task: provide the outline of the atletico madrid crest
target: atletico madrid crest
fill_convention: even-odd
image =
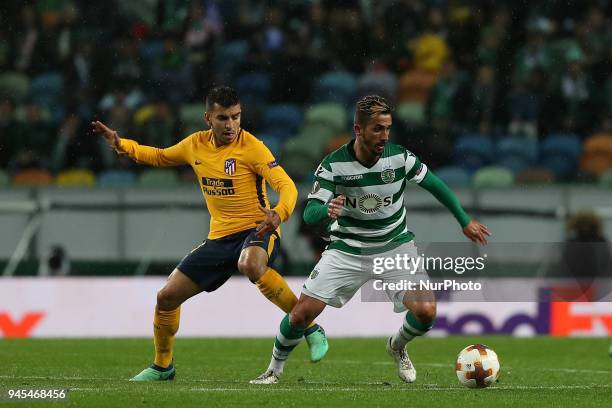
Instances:
[[[226,174],[231,175],[233,175],[236,171],[236,159],[233,158],[225,160],[224,170]]]

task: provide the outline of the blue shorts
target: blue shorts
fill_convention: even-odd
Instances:
[[[264,249],[268,255],[268,267],[272,264],[277,255],[281,239],[276,231],[267,233],[261,238],[256,237],[256,229],[249,229],[217,239],[206,240],[184,257],[176,268],[186,275],[206,292],[211,292],[219,288],[230,278],[233,273],[238,272],[237,264],[242,250],[250,246],[258,246]]]

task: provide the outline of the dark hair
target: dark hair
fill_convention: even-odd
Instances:
[[[211,89],[206,98],[206,110],[210,111],[215,103],[225,108],[227,108],[239,104],[240,102],[238,95],[234,89],[228,86],[218,86]]]
[[[382,114],[390,114],[393,109],[386,99],[377,95],[368,95],[359,100],[356,105],[356,110],[354,120],[356,124],[365,125],[370,120]]]

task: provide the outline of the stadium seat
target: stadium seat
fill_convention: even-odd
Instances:
[[[229,81],[234,73],[235,68],[240,62],[245,61],[249,48],[249,43],[245,40],[238,40],[229,42],[218,48],[217,52],[213,59],[215,62],[215,72],[222,77],[225,81]]]
[[[608,170],[602,174],[599,178],[599,183],[600,185],[605,187],[612,188],[612,169]]]
[[[270,74],[265,72],[250,72],[240,75],[236,80],[236,89],[241,98],[249,97],[258,100],[264,101],[268,100],[271,87],[271,81]]]
[[[0,97],[8,97],[18,103],[23,102],[28,95],[30,88],[30,80],[26,75],[16,72],[7,72],[0,75]]]
[[[454,163],[466,169],[470,172],[473,172],[486,165],[489,164],[494,152],[493,145],[490,139],[481,135],[464,135],[459,138],[454,147],[453,155]]]
[[[580,169],[584,172],[595,176],[599,176],[612,168],[612,136],[608,134],[599,134],[586,139],[582,147],[583,149],[580,161]]]
[[[322,123],[318,123],[316,124],[309,124],[302,127],[299,134],[298,133],[298,138],[310,139],[310,145],[312,149],[318,149],[318,147],[323,148],[333,137],[339,133],[335,131],[332,127]],[[288,143],[296,138],[292,138],[287,141]]]
[[[320,103],[313,105],[306,109],[304,125],[324,125],[330,127],[334,133],[338,133],[346,131],[345,126],[347,122],[347,117],[345,108],[341,104],[329,102],[331,103]]]
[[[46,106],[50,106],[57,101],[60,100],[63,95],[63,78],[61,74],[57,72],[48,72],[34,77],[31,83],[30,92],[31,96],[36,102]]]
[[[398,80],[396,75],[386,70],[374,70],[366,73],[361,76],[358,81],[358,94],[361,96],[372,94],[377,94],[393,101],[396,99],[398,86]]]
[[[316,161],[322,159],[322,155],[325,148],[333,136],[331,133],[328,138],[317,139],[313,135],[316,134],[320,137],[321,132],[314,132],[312,135],[307,133],[287,140],[283,148],[283,162],[285,163],[293,157],[299,157],[308,158],[308,161]]]
[[[565,178],[570,176],[575,173],[581,151],[581,146],[579,138],[575,135],[571,134],[555,134],[547,137],[540,145],[540,163],[545,167],[551,170],[557,178]]]
[[[516,174],[515,181],[518,184],[547,184],[555,182],[555,176],[553,172],[548,169],[540,167],[535,167],[526,169]]]
[[[457,166],[447,166],[436,169],[434,172],[437,176],[443,180],[447,185],[454,187],[466,187],[470,185],[470,175],[468,171],[461,167]]]
[[[314,100],[318,102],[335,102],[344,106],[348,106],[353,103],[357,93],[357,82],[353,74],[347,71],[331,71],[322,75],[315,81],[314,92]]]
[[[488,166],[480,169],[475,173],[472,179],[472,185],[476,188],[490,188],[488,187],[498,188],[511,187],[514,183],[514,176],[511,170],[500,166]]]
[[[59,173],[56,178],[56,184],[60,187],[91,187],[95,186],[95,176],[93,172],[89,170],[83,169],[73,169],[69,170],[66,170]]]
[[[180,111],[180,119],[182,123],[182,133],[186,136],[203,129],[206,127],[203,117],[205,109],[205,105],[202,103],[198,103],[194,104],[189,104],[181,106]]]
[[[265,108],[263,120],[263,126],[266,131],[272,132],[277,136],[286,138],[295,134],[302,122],[303,118],[303,111],[298,105],[292,104],[272,104]]]
[[[497,142],[496,149],[495,160],[497,165],[511,169],[515,174],[530,167],[537,159],[537,150],[538,146],[536,140],[531,138],[512,136],[504,136]]]
[[[401,102],[416,102],[421,104],[425,104],[429,98],[430,93],[437,80],[437,73],[421,70],[413,69],[405,73],[399,78],[398,93],[398,100]]]
[[[148,188],[169,187],[173,187],[179,184],[178,176],[174,170],[166,169],[153,169],[149,170],[145,170],[140,176],[138,186]]]
[[[343,145],[347,143],[352,139],[351,134],[347,133],[342,133],[335,136],[330,139],[325,147],[324,152],[324,156],[338,149]]]
[[[314,173],[319,163],[321,158],[316,159],[311,156],[306,156],[296,151],[292,153],[283,152],[282,166],[291,177],[296,181],[307,179],[311,175]]]
[[[0,170],[0,188],[5,188],[9,186],[9,178],[6,172],[2,170]]]
[[[112,170],[101,173],[97,181],[97,186],[105,188],[122,188],[134,186],[136,183],[136,178],[135,174],[129,171],[116,170]]]
[[[30,169],[26,170],[23,170],[16,173],[13,178],[12,181],[13,186],[46,186],[52,184],[53,180],[52,174],[48,171],[43,169]]]
[[[422,125],[425,121],[425,108],[424,104],[417,102],[403,102],[398,105],[396,112],[396,115],[399,121],[408,126],[415,125]]]

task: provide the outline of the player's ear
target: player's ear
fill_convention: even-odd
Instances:
[[[354,132],[357,138],[361,136],[361,130],[362,132],[361,126],[357,123],[355,122],[353,126]]]
[[[207,111],[206,111],[203,118],[205,123],[210,127],[211,127],[210,113]]]

